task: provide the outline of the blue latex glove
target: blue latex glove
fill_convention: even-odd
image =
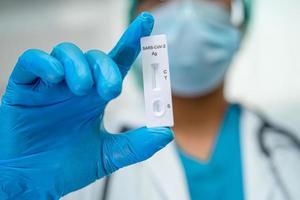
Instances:
[[[120,94],[124,77],[140,51],[140,38],[151,33],[154,22],[153,17],[147,13],[143,13],[135,19],[116,46],[108,55],[98,50],[91,50],[84,54],[78,47],[70,43],[62,43],[55,47],[50,55],[40,50],[28,50],[20,57],[14,69],[9,81],[6,92],[2,99],[2,104],[0,108],[0,199],[20,199],[24,200],[47,199],[58,199],[62,196],[85,186],[125,166],[145,160],[169,143],[174,138],[169,128],[160,128],[152,129],[142,128],[122,134],[114,135],[107,133],[102,124],[103,117],[105,108],[108,102]]]

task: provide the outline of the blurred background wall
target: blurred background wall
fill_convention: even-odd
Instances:
[[[256,0],[251,26],[242,48],[228,76],[226,92],[228,98],[264,111],[267,115],[293,129],[299,130],[300,126],[300,24],[300,0]],[[39,48],[49,52],[57,44],[63,41],[73,42],[84,50],[95,48],[107,51],[115,44],[126,26],[128,0],[50,0],[0,0],[0,94],[2,94],[9,75],[19,55],[28,48]],[[112,103],[109,108],[107,117],[108,125],[115,118],[114,114],[116,110],[122,113],[117,116],[119,123],[130,114],[132,110],[142,106],[142,96],[136,93],[136,86],[131,74],[126,80],[124,87],[125,91],[120,98]],[[107,125],[112,131],[113,126]],[[122,109],[126,105],[126,110]]]
[[[236,99],[252,107],[257,107],[265,112],[269,117],[298,131],[300,128],[300,39],[300,1],[296,0],[255,0],[255,4],[253,8],[253,21],[248,37],[240,54],[228,77],[228,83],[227,94],[232,99]]]
[[[107,52],[111,47],[113,42],[117,40],[124,26],[124,0],[85,0],[87,1],[74,0],[0,0],[0,83],[0,89],[2,91],[12,68],[20,54],[28,48],[39,48],[49,52],[57,44],[64,41],[74,42],[84,50],[95,48],[101,49]]]

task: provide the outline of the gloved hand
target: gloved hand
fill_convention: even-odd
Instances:
[[[85,186],[125,166],[145,160],[169,143],[174,138],[169,128],[160,128],[152,129],[142,128],[122,134],[112,135],[105,130],[102,123],[105,108],[109,101],[118,96],[121,91],[123,79],[140,51],[140,38],[151,33],[154,22],[153,17],[147,13],[142,13],[135,20],[124,34],[116,46],[108,55],[98,50],[91,50],[84,54],[78,47],[70,43],[63,43],[56,46],[50,55],[40,50],[29,50],[20,56],[11,76],[0,108],[0,199],[20,199],[25,200],[58,199],[62,196]]]

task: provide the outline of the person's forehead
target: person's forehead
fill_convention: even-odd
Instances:
[[[164,3],[172,1],[187,1],[185,0],[136,0],[137,4],[150,3]],[[230,2],[233,0],[193,0],[196,1],[205,1],[220,2]]]
[[[136,0],[137,4],[137,8],[147,9],[151,9],[161,5],[162,4],[169,2],[176,1],[187,1],[185,0]],[[194,1],[205,1],[218,2],[223,4],[227,7],[230,7],[231,1],[233,0],[191,0]]]

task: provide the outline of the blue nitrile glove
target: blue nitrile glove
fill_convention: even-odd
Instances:
[[[62,196],[85,186],[125,166],[145,160],[169,143],[173,138],[170,128],[160,128],[152,129],[142,128],[128,132],[124,134],[113,135],[106,132],[102,124],[103,115],[107,103],[119,95],[122,87],[122,81],[140,51],[140,38],[151,33],[154,21],[152,16],[147,13],[143,13],[132,23],[116,46],[108,55],[98,50],[91,50],[84,54],[78,47],[70,43],[63,43],[56,46],[50,55],[40,50],[28,50],[20,57],[10,78],[0,109],[0,199],[20,199],[25,200],[58,199]]]

